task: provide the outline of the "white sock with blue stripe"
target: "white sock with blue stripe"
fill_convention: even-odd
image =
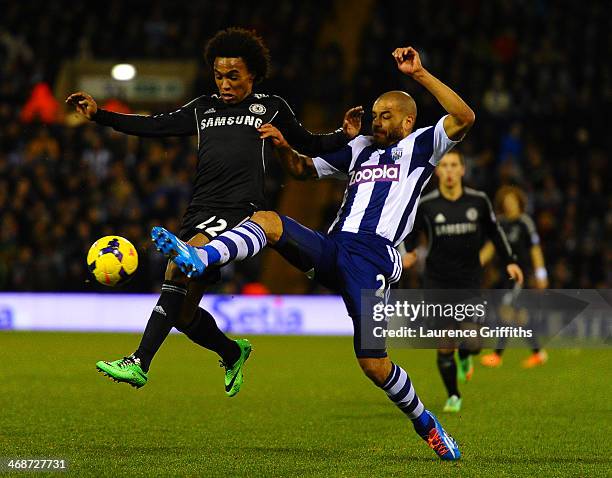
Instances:
[[[390,399],[406,416],[412,420],[415,429],[420,436],[425,438],[429,432],[435,425],[433,419],[427,411],[417,395],[415,390],[407,373],[399,366],[392,363],[392,369],[386,381],[381,387]]]
[[[252,221],[248,220],[242,224],[221,234],[203,247],[198,247],[198,256],[207,266],[215,264],[221,265],[231,261],[239,261],[256,255],[267,243],[265,232],[260,225]]]

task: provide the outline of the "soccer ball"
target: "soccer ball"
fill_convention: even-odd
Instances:
[[[136,270],[138,265],[138,254],[133,244],[123,237],[117,236],[106,236],[97,240],[90,248],[87,257],[87,262],[89,271],[99,283],[111,287],[122,284],[128,281]]]

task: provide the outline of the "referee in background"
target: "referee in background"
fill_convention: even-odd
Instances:
[[[459,289],[480,289],[483,270],[480,259],[480,252],[487,239],[491,240],[502,260],[509,277],[520,285],[523,281],[523,274],[520,267],[516,264],[512,250],[496,219],[491,203],[485,193],[463,186],[462,179],[465,173],[464,159],[458,151],[451,151],[444,156],[436,168],[439,185],[437,189],[422,197],[419,204],[413,230],[404,242],[403,267],[407,269],[413,266],[417,260],[416,248],[420,231],[425,230],[429,243],[424,276],[424,290]],[[455,360],[455,347],[440,343],[437,352],[437,365],[448,394],[443,412],[460,412],[462,401],[458,386],[458,379],[464,382],[470,380],[473,373],[472,355],[479,353],[479,348],[471,344],[458,344],[459,368]]]

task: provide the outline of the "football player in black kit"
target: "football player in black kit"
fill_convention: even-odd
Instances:
[[[410,268],[417,260],[415,251],[418,231],[426,230],[429,246],[425,267],[424,290],[462,289],[481,289],[482,269],[479,253],[487,238],[493,242],[504,263],[508,275],[519,284],[523,282],[522,270],[515,262],[511,248],[497,221],[487,194],[463,186],[462,181],[465,171],[463,159],[459,152],[451,151],[444,156],[436,168],[439,185],[437,189],[423,196],[420,201],[413,230],[404,243],[407,251],[403,258],[403,268]],[[473,373],[472,355],[479,353],[478,344],[463,343],[458,345],[459,368],[455,362],[455,345],[439,343],[437,355],[437,365],[448,393],[448,397],[443,410],[447,412],[460,412],[462,401],[457,382],[470,380]]]
[[[523,191],[513,186],[504,186],[497,191],[495,198],[495,205],[500,223],[517,258],[517,262],[526,276],[533,279],[531,285],[538,289],[547,289],[548,281],[543,252],[540,244],[540,240],[534,222],[525,212],[527,199]],[[504,288],[512,288],[515,296],[514,305],[505,307],[505,318],[509,320],[516,319],[520,316],[523,321],[529,321],[527,309],[520,307],[520,284],[508,284],[507,280],[500,285]],[[533,353],[521,363],[524,368],[532,368],[546,363],[548,356],[545,350],[541,349],[536,336],[528,339]],[[502,365],[502,355],[508,340],[504,337],[499,339],[496,351],[481,357],[481,364],[488,367],[498,367]],[[492,243],[488,242],[481,251],[481,261],[484,266],[494,257],[495,249]]]
[[[208,42],[205,52],[206,61],[213,71],[218,94],[200,96],[173,112],[151,116],[118,114],[100,109],[92,97],[84,92],[76,92],[65,100],[89,119],[127,134],[147,137],[198,136],[198,163],[191,200],[183,218],[180,237],[191,244],[201,246],[220,233],[248,220],[254,212],[265,205],[264,177],[267,163],[274,153],[272,143],[261,138],[260,127],[268,122],[274,125],[291,141],[314,154],[334,151],[342,147],[359,133],[363,109],[359,107],[348,110],[342,128],[330,134],[313,135],[299,123],[287,103],[279,96],[253,93],[253,87],[267,76],[270,61],[268,49],[254,32],[237,28],[231,28],[219,32]],[[251,344],[245,339],[231,340],[220,330],[211,314],[199,307],[204,288],[220,278],[219,270],[213,270],[198,281],[190,280],[169,260],[160,297],[148,322],[138,349],[131,355],[112,362],[100,361],[95,367],[116,381],[126,382],[138,388],[146,384],[148,371],[151,361],[173,326],[185,334],[194,342],[218,354],[225,369],[225,389],[228,397],[238,393],[243,380],[243,366],[251,351]]]

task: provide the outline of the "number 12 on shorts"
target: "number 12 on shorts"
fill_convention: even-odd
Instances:
[[[226,229],[227,225],[227,221],[221,218],[217,218],[216,216],[213,216],[208,219],[195,226],[195,228],[201,230],[205,233],[211,237],[215,237]],[[216,222],[212,222],[216,220]]]

